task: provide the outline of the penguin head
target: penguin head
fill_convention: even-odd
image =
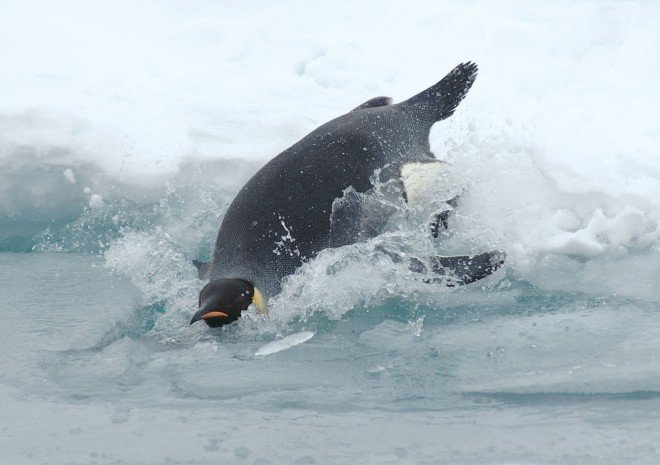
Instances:
[[[236,278],[221,278],[209,282],[201,291],[199,297],[199,309],[192,318],[190,324],[203,319],[209,327],[219,327],[237,320],[250,304],[254,303],[258,311],[263,314],[267,313],[265,301],[258,289],[249,281]]]

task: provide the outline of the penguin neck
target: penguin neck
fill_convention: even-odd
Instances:
[[[235,277],[227,278],[240,281],[248,285],[252,290],[252,302],[255,306],[258,312],[263,315],[268,315],[268,300],[266,295],[262,291],[252,280],[241,277]]]

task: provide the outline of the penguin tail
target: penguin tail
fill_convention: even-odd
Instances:
[[[501,267],[504,263],[507,255],[502,251],[493,251],[469,256],[440,256],[430,257],[430,270],[435,274],[443,277],[424,280],[428,283],[441,283],[449,287],[453,287],[457,285],[465,285],[484,278],[488,276]]]
[[[439,82],[404,102],[400,105],[410,108],[416,116],[430,125],[436,122],[447,118],[453,114],[456,108],[463,99],[476,79],[478,68],[476,64],[471,62],[467,62],[458,65]]]
[[[411,271],[429,276],[438,275],[438,277],[427,277],[422,280],[428,284],[440,284],[450,287],[468,284],[487,277],[497,270],[505,263],[506,253],[502,251],[491,251],[475,255],[457,256],[431,256],[425,262],[416,257],[405,257],[382,246],[377,246],[376,250],[385,254],[395,263],[400,263],[407,261],[408,267]]]

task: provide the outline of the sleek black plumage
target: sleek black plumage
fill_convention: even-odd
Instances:
[[[403,102],[393,105],[388,97],[375,97],[351,111],[321,126],[274,158],[255,174],[239,192],[226,212],[219,230],[209,271],[210,282],[200,294],[200,309],[190,323],[203,319],[211,326],[220,326],[235,320],[251,303],[240,290],[248,283],[254,286],[255,302],[262,312],[266,310],[261,290],[269,297],[281,291],[281,280],[326,248],[353,243],[378,231],[365,232],[358,216],[369,207],[338,201],[352,188],[353,193],[365,192],[372,188],[372,178],[377,171],[381,182],[400,178],[404,164],[436,161],[429,148],[429,132],[434,123],[450,116],[464,97],[476,78],[477,66],[468,62],[458,66],[435,85]],[[486,253],[469,257],[433,257],[428,266],[416,259],[409,262],[411,269],[422,272],[431,271],[444,277],[426,281],[446,281],[447,285],[466,284],[491,274],[503,261],[503,254]],[[241,303],[235,309],[227,305],[228,301]],[[385,251],[395,260],[402,260],[394,253]],[[446,218],[439,214],[437,219],[446,225]]]
[[[293,273],[304,261],[312,258],[320,251],[330,246],[331,215],[333,202],[340,197],[345,189],[352,186],[357,192],[364,192],[372,187],[370,179],[376,169],[381,169],[381,182],[400,175],[400,168],[404,163],[434,161],[429,146],[429,131],[434,123],[451,115],[476,79],[477,66],[470,62],[458,66],[437,84],[406,101],[391,106],[389,98],[378,97],[323,125],[274,158],[255,174],[240,191],[228,209],[218,233],[210,274],[211,280],[226,277],[245,278],[270,295],[277,293],[283,277]]]

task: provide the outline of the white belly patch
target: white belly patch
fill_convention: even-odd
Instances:
[[[403,165],[401,169],[401,176],[404,186],[408,203],[412,205],[420,201],[425,198],[429,199],[433,192],[437,192],[440,173],[445,169],[443,161],[423,163],[411,163]]]

